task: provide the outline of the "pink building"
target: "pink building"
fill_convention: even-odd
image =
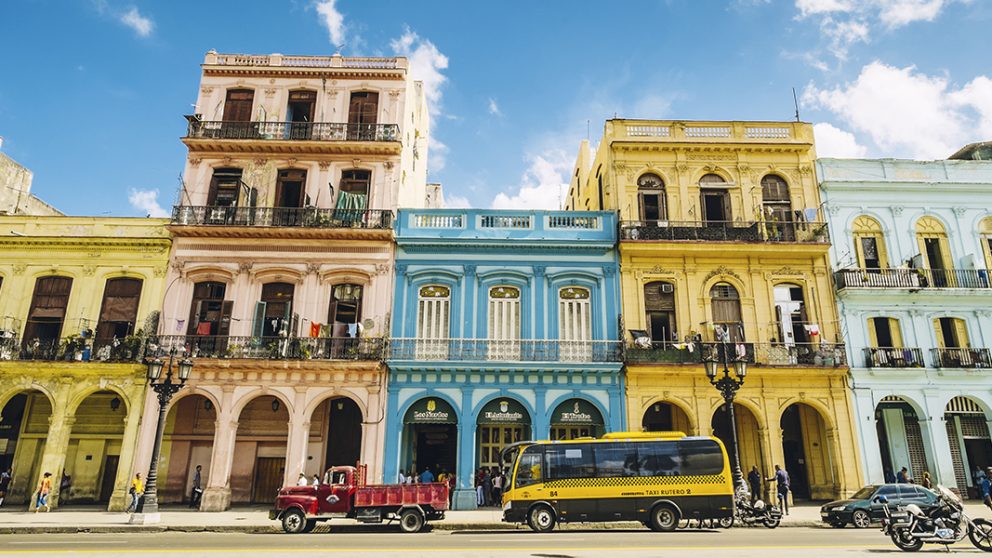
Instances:
[[[269,55],[223,55],[210,51],[205,57],[195,115],[189,115],[184,186],[170,224],[174,242],[157,342],[159,353],[187,351],[195,363],[190,383],[171,403],[159,469],[160,501],[188,502],[199,471],[204,510],[224,510],[234,503],[268,503],[279,487],[305,474],[310,478],[332,465],[367,463],[371,480],[380,480],[386,373],[382,360],[383,338],[389,328],[393,270],[393,221],[395,208],[427,206],[426,170],[429,122],[422,84],[411,79],[406,58],[359,58]],[[150,460],[158,403],[149,392],[142,429],[137,471],[145,471]]]

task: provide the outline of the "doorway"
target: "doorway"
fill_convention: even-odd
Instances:
[[[303,206],[307,174],[305,170],[293,169],[279,171],[276,186],[275,205],[273,219],[273,226],[296,226],[301,224],[302,213],[298,210]]]
[[[295,140],[306,140],[311,139],[313,127],[313,121],[317,95],[316,91],[290,91],[287,109],[287,119],[289,123],[289,138]]]
[[[119,463],[119,456],[115,455],[111,456],[109,455],[105,457],[99,495],[99,503],[109,503],[114,489],[114,485],[117,474]]]
[[[944,260],[940,238],[924,238],[923,241],[926,253],[927,265],[932,275],[936,287],[944,287],[948,286],[948,279],[946,275]]]
[[[360,460],[362,437],[362,414],[357,404],[346,396],[327,401],[328,430],[324,469],[335,466],[355,466]]]
[[[285,459],[274,457],[256,457],[255,476],[251,500],[251,503],[272,503],[275,499],[276,494],[282,486],[285,470]]]
[[[451,424],[420,424],[411,426],[414,442],[412,450],[412,470],[417,473],[422,473],[428,466],[436,476],[441,470],[456,471],[457,425]]]

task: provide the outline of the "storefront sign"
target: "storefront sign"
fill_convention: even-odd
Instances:
[[[482,424],[530,424],[530,418],[525,408],[520,403],[515,400],[506,398],[501,398],[489,402],[480,412],[477,423]]]
[[[431,423],[442,423],[453,424],[457,423],[457,415],[451,406],[444,400],[437,398],[426,398],[418,401],[407,411],[404,421],[406,423],[420,424]]]
[[[551,424],[574,425],[603,425],[603,420],[601,414],[593,405],[586,401],[578,399],[572,399],[564,402],[558,406],[552,416]]]

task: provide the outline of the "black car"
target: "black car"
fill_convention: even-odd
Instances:
[[[838,529],[852,523],[857,528],[868,528],[872,522],[881,520],[884,516],[883,506],[874,500],[879,496],[885,495],[891,509],[912,503],[918,505],[925,513],[936,506],[937,497],[935,493],[922,487],[911,484],[884,484],[864,486],[849,499],[830,502],[821,507],[821,520]]]

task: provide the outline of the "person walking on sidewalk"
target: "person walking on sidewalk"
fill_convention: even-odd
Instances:
[[[774,465],[775,473],[773,477],[766,479],[766,482],[776,481],[777,496],[780,509],[787,515],[789,515],[788,499],[788,495],[790,487],[790,479],[787,471],[778,465]]]
[[[202,482],[201,475],[202,465],[197,465],[195,469],[189,507],[193,509],[198,509],[202,498],[203,489],[201,484]]]
[[[134,478],[132,479],[129,491],[130,501],[124,513],[132,513],[137,512],[139,504],[139,500],[143,494],[144,490],[144,485],[140,473],[136,473]]]
[[[0,507],[2,507],[3,503],[11,481],[12,475],[12,469],[8,468],[0,473]]]
[[[43,505],[46,509],[46,513],[50,511],[50,507],[48,503],[48,498],[50,494],[52,487],[51,473],[45,472],[39,484],[35,510],[34,510],[36,514]]]

